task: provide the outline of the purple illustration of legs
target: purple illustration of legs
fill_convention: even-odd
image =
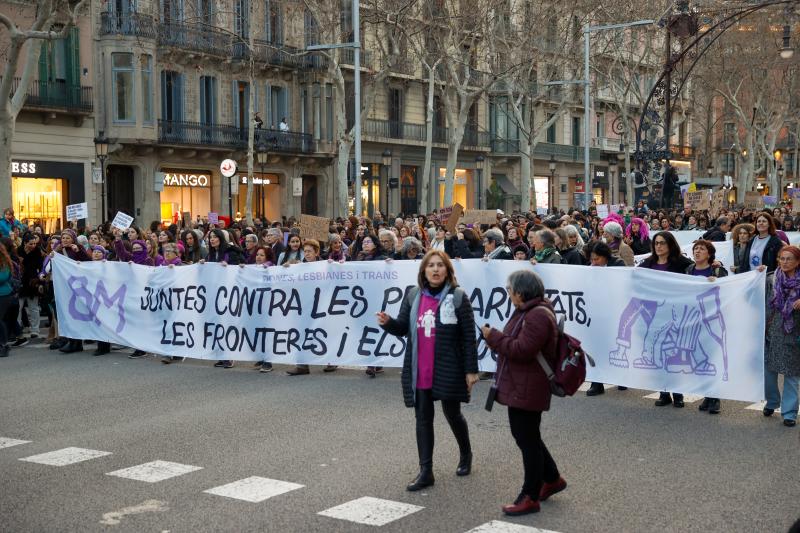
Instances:
[[[697,296],[701,312],[704,329],[713,344],[718,345],[722,350],[724,370],[722,381],[728,381],[728,367],[727,334],[724,319],[721,308],[720,293],[719,287],[714,287]],[[705,342],[700,342],[701,354],[693,353],[696,375],[716,375],[716,366],[709,362],[709,350],[704,347]]]
[[[645,338],[657,311],[658,305],[656,301],[646,300],[634,297],[630,301],[624,310],[619,320],[618,333],[616,341],[617,345],[617,349],[609,352],[609,361],[611,365],[624,368],[628,368],[629,364],[628,362],[627,353],[631,346],[631,341],[632,329],[637,320],[641,317],[647,329]],[[643,359],[647,359],[644,353],[641,359],[634,360],[634,367],[641,368],[659,368],[652,366],[639,366]],[[649,359],[651,365],[652,365],[652,355]]]
[[[693,357],[698,345],[698,341],[702,325],[700,319],[700,312],[697,308],[685,306],[679,311],[680,306],[672,308],[672,320],[664,342],[662,346],[662,351],[664,355],[664,367],[667,372],[692,374],[694,370],[693,363]]]

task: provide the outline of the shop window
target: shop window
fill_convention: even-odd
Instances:
[[[417,197],[417,167],[411,166],[403,166],[401,169],[400,186],[401,206],[401,212],[407,214],[416,212],[418,206]]]
[[[152,67],[153,61],[151,55],[141,55],[141,81],[143,113],[143,121],[146,123],[152,123],[154,119],[153,106],[153,96]]]
[[[112,53],[112,83],[113,105],[114,112],[113,117],[116,122],[135,122],[134,109],[134,87],[133,82],[134,78],[133,57],[133,53]]]
[[[34,224],[41,225],[45,233],[52,233],[58,231],[61,227],[62,214],[65,206],[64,202],[67,197],[67,180],[55,178],[21,178],[13,177],[12,182],[12,205],[18,218],[26,220],[29,225]]]
[[[473,194],[472,171],[464,169],[455,169],[455,176],[453,190],[453,203],[458,203],[466,208],[472,208],[473,204],[471,200],[474,196]],[[448,207],[444,206],[445,186],[445,182],[446,168],[440,168],[439,195],[439,208]]]

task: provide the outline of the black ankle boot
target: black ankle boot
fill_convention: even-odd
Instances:
[[[71,339],[64,347],[59,350],[63,353],[72,353],[79,352],[83,351],[83,345],[82,340],[77,340]]]
[[[461,454],[458,466],[456,472],[457,476],[468,476],[471,472],[472,459],[473,457],[471,451],[465,454]]]
[[[421,467],[419,474],[407,487],[407,491],[418,491],[427,487],[434,485],[435,481],[432,469],[429,465],[428,467]]]
[[[110,343],[104,342],[99,340],[97,344],[97,349],[93,353],[93,355],[98,356],[104,355],[110,353]]]

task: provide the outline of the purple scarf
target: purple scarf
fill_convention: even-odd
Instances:
[[[783,326],[786,333],[791,333],[794,327],[793,312],[793,306],[800,296],[800,275],[796,272],[792,278],[787,278],[783,271],[778,269],[775,274],[775,279],[773,291],[773,296],[770,301],[770,307],[779,312],[783,319]]]
[[[150,263],[148,255],[146,248],[146,244],[144,240],[131,240],[131,246],[138,244],[142,247],[140,251],[132,251],[131,254],[133,262],[141,265]]]

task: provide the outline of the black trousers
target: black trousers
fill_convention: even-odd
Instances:
[[[6,296],[0,296],[0,316],[3,320],[0,320],[0,351],[6,346],[8,340],[9,331],[6,322],[4,318],[11,308],[14,297],[11,294]]]
[[[434,402],[431,390],[423,390],[417,389],[415,403],[416,429],[416,435],[420,466],[424,468],[432,468],[434,441]],[[457,441],[461,455],[471,454],[471,448],[467,423],[461,411],[460,402],[452,400],[441,400],[443,412]]]
[[[522,453],[524,472],[524,482],[521,493],[529,496],[534,500],[538,500],[543,482],[552,483],[556,482],[560,476],[557,466],[541,438],[540,427],[542,413],[538,411],[529,411],[508,406],[508,411],[511,433]]]

